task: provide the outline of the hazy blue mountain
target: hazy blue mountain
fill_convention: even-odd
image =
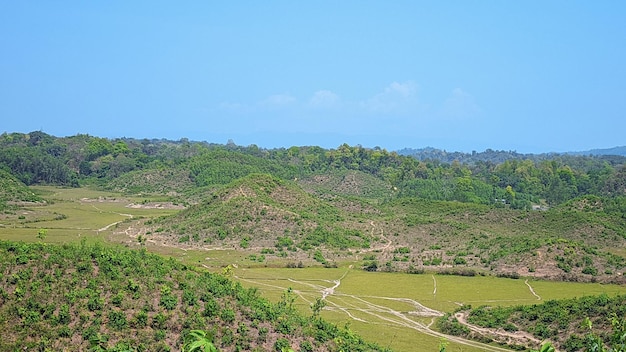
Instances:
[[[619,146],[617,147],[610,148],[604,149],[594,149],[586,151],[573,152],[569,152],[566,154],[577,155],[610,155],[625,156],[626,158],[626,146]]]
[[[556,155],[555,153],[533,154],[525,154],[514,151],[508,151],[488,149],[482,152],[471,151],[471,153],[457,152],[450,152],[443,150],[430,147],[417,149],[407,148],[397,151],[398,154],[413,157],[419,160],[437,160],[442,162],[449,163],[456,161],[463,163],[472,163],[480,161],[487,162],[500,163],[507,160],[516,159],[521,160],[526,159],[539,160],[548,159]]]
[[[614,159],[615,155],[619,161],[626,156],[626,146],[604,149],[597,149],[585,151],[581,151],[558,153],[525,154],[514,151],[494,150],[490,149],[480,152],[472,151],[471,153],[459,152],[451,152],[431,147],[420,148],[416,149],[410,148],[405,148],[397,151],[398,154],[413,157],[419,160],[437,160],[442,162],[449,163],[456,161],[463,163],[485,162],[500,163],[509,160],[521,160],[528,159],[536,161],[551,159],[569,156],[590,156]]]

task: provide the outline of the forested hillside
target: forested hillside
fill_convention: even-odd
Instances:
[[[572,151],[560,153],[552,152],[537,154],[525,154],[514,151],[495,150],[489,149],[482,152],[471,151],[471,153],[457,152],[451,152],[430,147],[417,149],[405,148],[398,151],[399,154],[413,157],[419,160],[437,160],[450,163],[455,160],[466,163],[483,162],[501,163],[507,160],[519,160],[530,159],[534,161],[538,161],[566,156],[594,156],[601,157],[607,161],[616,160],[620,160],[626,157],[626,146],[618,147],[604,149],[597,149],[585,151]]]
[[[35,194],[23,183],[14,176],[8,171],[6,169],[0,168],[0,210],[4,210],[10,207],[27,202],[39,202],[43,201],[40,197]]]
[[[361,172],[383,182],[396,192],[395,197],[418,197],[424,199],[467,202],[491,205],[504,205],[519,209],[530,209],[533,204],[557,205],[580,196],[591,195],[614,198],[626,195],[626,158],[558,155],[546,155],[539,157],[517,158],[500,162],[480,160],[466,163],[460,157],[448,163],[432,158],[421,160],[377,148],[371,149],[355,146],[342,145],[335,149],[328,150],[317,147],[295,147],[267,150],[255,146],[217,145],[183,140],[179,141],[118,139],[112,140],[84,135],[59,138],[40,132],[26,134],[14,133],[0,135],[0,165],[4,165],[19,179],[27,185],[41,183],[77,186],[81,183],[94,183],[129,192],[181,192],[193,187],[216,187],[252,173],[266,173],[282,179],[301,179],[318,175],[330,175],[348,170]]]

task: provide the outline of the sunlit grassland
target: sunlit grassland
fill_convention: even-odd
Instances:
[[[322,290],[336,286],[337,280],[341,280],[334,292],[326,297],[327,306],[322,312],[323,317],[341,326],[347,324],[354,330],[366,338],[399,351],[435,350],[441,339],[391,321],[398,321],[397,313],[401,314],[408,320],[428,325],[433,321],[433,317],[420,317],[409,314],[416,309],[412,301],[418,302],[429,308],[444,312],[450,312],[462,305],[470,304],[476,307],[484,305],[495,306],[528,305],[541,303],[547,300],[577,297],[588,295],[626,293],[626,286],[528,280],[529,284],[541,299],[532,294],[524,279],[512,279],[489,276],[465,277],[444,275],[389,273],[370,273],[358,269],[336,268],[331,269],[317,268],[291,269],[283,268],[258,268],[235,269],[235,275],[246,286],[258,287],[268,299],[279,300],[285,290],[292,288],[299,298],[296,304],[303,314],[311,314],[310,304],[322,295]],[[448,351],[481,351],[476,348],[451,342]]]
[[[132,196],[126,195],[116,192],[99,190],[91,187],[80,187],[76,188],[52,186],[42,186],[38,185],[29,187],[37,194],[47,199],[72,200],[79,200],[84,198],[91,199],[103,198],[116,199],[129,199],[134,202],[151,201],[165,201],[166,197],[150,195],[142,196]]]
[[[500,278],[488,276],[482,277],[468,277],[446,276],[440,275],[436,276],[437,282],[437,292],[431,304],[434,308],[446,311],[450,311],[462,304],[468,304],[473,306],[488,305],[495,305],[506,306],[518,304],[532,304],[537,303],[537,299],[531,292],[522,279],[514,279]]]
[[[421,351],[439,351],[440,338],[431,336],[417,332],[412,329],[394,326],[381,320],[377,321],[370,320],[366,322],[356,321],[348,317],[344,312],[324,310],[321,315],[325,319],[334,323],[342,327],[346,325],[369,341],[373,341],[382,346],[391,348],[394,351],[400,352],[404,351],[408,352]],[[484,351],[477,348],[455,344],[451,343],[446,350],[458,352],[462,351],[469,352],[473,352]]]
[[[0,235],[2,239],[31,241],[35,239],[39,228],[47,231],[44,241],[52,243],[74,242],[85,239],[89,242],[104,240],[103,233],[111,233],[115,230],[118,223],[122,224],[132,218],[154,217],[171,214],[178,210],[168,209],[154,209],[132,208],[127,207],[128,203],[140,201],[131,199],[123,198],[118,194],[99,191],[87,188],[60,188],[42,186],[33,188],[36,192],[43,195],[49,202],[45,205],[27,206],[18,210],[18,215],[22,215],[22,219],[17,218],[2,221],[0,225]],[[108,201],[99,201],[104,198]]]
[[[622,285],[591,283],[562,282],[540,281],[529,281],[537,294],[544,300],[553,300],[578,297],[593,295],[608,294],[606,295],[613,296],[619,294],[626,294],[626,286]]]
[[[340,268],[335,269],[313,268],[298,269],[268,268],[252,268],[235,271],[237,278],[246,286],[258,287],[268,299],[279,300],[285,290],[290,288],[299,296],[296,305],[303,314],[311,314],[310,304],[322,295],[321,291],[325,288],[331,288],[337,284],[336,280],[341,280],[334,293],[326,297],[326,308],[321,312],[324,318],[341,326],[347,325],[367,339],[392,348],[397,351],[437,350],[441,338],[421,333],[412,328],[404,327],[392,322],[398,320],[397,313],[405,314],[406,319],[428,325],[434,321],[433,317],[420,317],[407,314],[417,308],[412,303],[395,299],[408,298],[419,302],[432,300],[433,282],[431,275],[417,275],[382,273],[370,273],[359,270]],[[478,351],[482,349],[450,343],[448,351]]]
[[[103,242],[104,236],[93,233],[88,234],[82,230],[60,229],[48,229],[46,237],[43,241],[49,243],[66,243],[79,242],[84,239],[88,243]],[[5,240],[17,241],[34,242],[41,240],[37,238],[38,232],[38,228],[14,228],[0,227],[0,239]]]
[[[211,271],[218,272],[225,267],[233,264],[238,265],[246,261],[247,254],[231,249],[224,250],[218,249],[210,249],[208,250],[191,250],[181,253],[181,261],[190,264],[198,263],[202,264],[206,267],[209,267]]]

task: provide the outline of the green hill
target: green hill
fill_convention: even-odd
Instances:
[[[293,305],[295,293],[285,291],[282,300],[275,304],[261,298],[257,289],[246,289],[224,276],[195,270],[172,259],[165,259],[142,250],[136,251],[100,246],[30,244],[0,241],[0,328],[2,332],[0,351],[30,350],[99,351],[163,351],[180,350],[182,345],[190,340],[190,330],[203,330],[213,337],[213,344],[221,351],[279,351],[283,348],[291,348],[302,351],[383,351],[383,349],[365,342],[348,330],[340,329],[320,319],[316,314],[306,317],[297,314]]]
[[[508,276],[533,276],[557,280],[621,282],[626,260],[618,250],[626,245],[626,220],[622,217],[624,202],[596,197],[581,198],[547,211],[524,211],[467,203],[406,198],[377,202],[354,196],[343,195],[314,176],[320,186],[312,186],[312,180],[305,181],[310,192],[305,191],[292,181],[284,181],[266,174],[251,174],[214,191],[207,190],[202,201],[172,216],[150,223],[151,239],[173,246],[194,247],[225,247],[278,256],[295,256],[299,253],[308,253],[304,258],[310,257],[310,249],[321,250],[324,255],[331,253],[335,260],[353,260],[355,253],[363,252],[370,262],[363,262],[364,267],[375,260],[379,270],[394,271],[423,270],[470,274],[490,273]],[[335,175],[322,180],[341,179]]]
[[[320,195],[329,194],[335,194],[347,196],[353,196],[380,201],[394,197],[394,187],[390,184],[385,182],[380,179],[361,171],[347,170],[339,170],[335,172],[330,172],[308,176],[298,180],[298,183],[306,190]]]
[[[35,202],[42,202],[43,200],[35,194],[23,183],[4,169],[0,168],[0,209],[6,207],[8,203]]]
[[[626,222],[618,208],[612,204],[613,210],[594,211],[572,210],[568,207],[557,208],[546,211],[521,211],[466,203],[403,199],[384,204],[381,208],[386,216],[385,233],[394,234],[392,248],[403,249],[404,253],[382,252],[378,257],[379,262],[388,263],[389,270],[405,270],[410,266],[434,270],[474,270],[476,274],[485,271],[500,275],[531,276],[561,280],[579,280],[586,281],[597,280],[622,282],[621,274],[626,268],[626,261],[618,249],[626,246]]]
[[[194,183],[191,179],[189,171],[173,168],[157,168],[155,169],[137,170],[123,174],[107,183],[106,188],[118,192],[136,194],[156,194],[163,195],[178,196],[193,187]]]
[[[252,154],[252,153],[247,154],[240,151],[216,148],[203,151],[198,155],[187,159],[183,166],[184,168],[189,170],[192,179],[197,186],[224,185],[242,177],[255,173],[267,173],[285,179],[292,179],[295,174],[295,168],[287,163],[283,163],[270,159],[267,154],[261,152]]]
[[[201,246],[206,243],[233,246],[239,248],[281,246],[281,243],[293,250],[297,247],[307,250],[314,246],[322,246],[342,248],[370,246],[368,236],[359,231],[342,226],[346,215],[343,210],[302,190],[298,185],[290,181],[284,181],[266,174],[252,174],[234,181],[215,192],[206,195],[207,199],[182,211],[178,214],[158,221],[156,225],[155,235],[160,234],[171,241]]]
[[[204,251],[185,251],[189,249],[224,249],[228,261],[215,261],[214,269],[226,262],[249,267],[264,266],[341,266],[356,270],[463,275],[492,275],[513,278],[528,277],[564,281],[626,283],[626,159],[617,156],[525,155],[488,151],[481,155],[412,158],[382,149],[343,144],[336,149],[301,147],[271,149],[179,141],[98,138],[86,135],[59,138],[37,132],[0,135],[0,203],[2,231],[11,236],[38,228],[51,230],[56,236],[70,230],[83,231],[90,217],[78,210],[85,205],[111,218],[93,229],[106,241],[144,247],[163,253],[181,253],[204,256]],[[208,330],[222,350],[273,350],[288,340],[296,350],[336,350],[340,340],[326,344],[341,332],[321,333],[314,329],[332,329],[328,324],[289,315],[289,293],[277,307],[256,301],[256,295],[221,277],[199,272],[171,261],[149,256],[145,251],[131,252],[99,247],[51,247],[8,243],[0,265],[0,323],[11,338],[0,341],[0,350],[36,349],[123,350],[126,345],[138,350],[179,350],[190,329]],[[539,338],[558,333],[556,320],[540,322],[544,327],[537,331],[538,322],[513,312],[505,313],[494,308],[480,310],[467,316],[480,326],[479,314],[511,315],[501,323],[504,329],[522,330]],[[91,186],[124,193],[99,198],[96,208],[83,189],[74,189],[73,197],[63,197],[64,188],[53,189],[46,204],[25,185]],[[166,198],[187,208],[159,214],[174,214],[159,218],[146,206],[129,216],[122,203]],[[561,310],[594,311],[587,301],[559,306]],[[580,335],[578,318],[564,329]],[[549,317],[555,314],[547,308],[538,315]],[[29,202],[42,202],[34,210]],[[221,288],[205,287],[205,281]],[[242,304],[249,299],[258,303]]]

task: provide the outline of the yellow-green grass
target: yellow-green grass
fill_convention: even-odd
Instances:
[[[49,195],[45,197],[51,200],[51,204],[31,209],[36,212],[58,215],[64,215],[66,219],[54,220],[55,216],[43,216],[39,219],[48,221],[38,221],[36,226],[46,228],[91,229],[96,231],[110,224],[134,217],[153,217],[172,214],[178,211],[173,209],[147,209],[126,207],[131,203],[140,203],[150,199],[127,198],[118,193],[100,191],[87,188],[56,188],[48,186],[40,186],[35,188]]]
[[[619,294],[626,294],[626,286],[622,285],[591,283],[563,282],[537,281],[529,281],[529,282],[539,296],[544,300],[552,300],[604,294],[611,296]]]
[[[371,341],[375,341],[382,346],[388,347],[397,352],[407,351],[439,351],[438,345],[442,342],[441,338],[415,332],[415,330],[386,325],[382,323],[367,323],[355,322],[350,324],[350,328]],[[446,351],[461,352],[476,352],[485,350],[479,348],[452,343],[447,346]]]
[[[396,292],[391,286],[398,285],[402,280],[411,279],[412,284],[420,283],[424,286],[430,285],[430,293],[432,293],[432,277],[424,275],[417,275],[378,273],[369,273],[358,270],[311,268],[301,269],[282,269],[254,268],[235,270],[236,276],[244,285],[257,287],[270,299],[278,301],[287,288],[292,288],[298,297],[296,305],[303,314],[311,314],[310,304],[317,298],[321,297],[321,289],[336,286],[335,280],[341,279],[340,285],[335,289],[334,293],[326,298],[327,305],[321,316],[341,326],[349,325],[352,329],[366,338],[385,346],[390,346],[397,351],[436,350],[441,338],[421,333],[412,328],[403,327],[384,319],[399,320],[391,311],[406,312],[416,310],[413,304],[392,299],[408,297],[402,292]],[[451,344],[448,351],[481,351],[473,347]],[[407,314],[407,319],[427,325],[433,321],[433,317],[418,318]],[[423,290],[412,298],[417,298],[423,294],[428,294],[428,290]]]
[[[99,190],[89,187],[69,188],[53,186],[34,186],[29,187],[46,199],[70,200],[73,201],[84,199],[96,199],[100,198],[115,199],[127,199],[133,202],[154,201],[160,201],[164,200],[164,197],[159,197],[151,195],[141,196],[129,196],[116,192]]]
[[[17,211],[17,215],[24,215],[23,219],[16,218],[0,221],[0,239],[31,241],[40,241],[37,235],[39,229],[46,229],[47,233],[43,241],[48,242],[78,242],[86,238],[88,242],[104,240],[103,233],[111,234],[120,226],[124,226],[129,219],[156,217],[171,214],[177,211],[173,209],[155,209],[133,208],[126,207],[132,200],[119,198],[119,194],[94,190],[87,188],[70,188],[36,187],[37,191],[50,201],[47,205],[26,207]],[[99,201],[105,197],[107,201]]]
[[[42,241],[48,243],[66,243],[79,242],[84,239],[87,243],[102,242],[104,239],[102,235],[98,235],[91,232],[86,232],[82,230],[62,229],[47,229],[47,236],[42,240],[37,237],[40,228],[12,228],[0,227],[0,239],[5,240],[31,242]]]
[[[417,275],[394,273],[373,273],[355,269],[340,268],[336,269],[312,268],[297,269],[277,268],[241,268],[235,270],[235,275],[244,285],[257,287],[271,300],[278,301],[287,288],[292,288],[297,297],[296,305],[303,314],[311,314],[310,304],[322,295],[322,289],[336,286],[336,279],[341,282],[326,299],[327,304],[322,313],[323,317],[341,326],[347,324],[359,334],[384,346],[390,346],[397,351],[436,350],[441,338],[422,330],[417,323],[428,325],[433,321],[433,317],[419,317],[407,313],[417,310],[414,301],[441,312],[451,312],[462,304],[501,306],[538,304],[548,300],[603,294],[626,294],[626,287],[617,285],[605,285],[590,283],[573,283],[501,278],[487,276],[469,277],[423,274]],[[485,349],[450,342],[447,351],[480,351]],[[541,299],[533,295],[529,285]]]

